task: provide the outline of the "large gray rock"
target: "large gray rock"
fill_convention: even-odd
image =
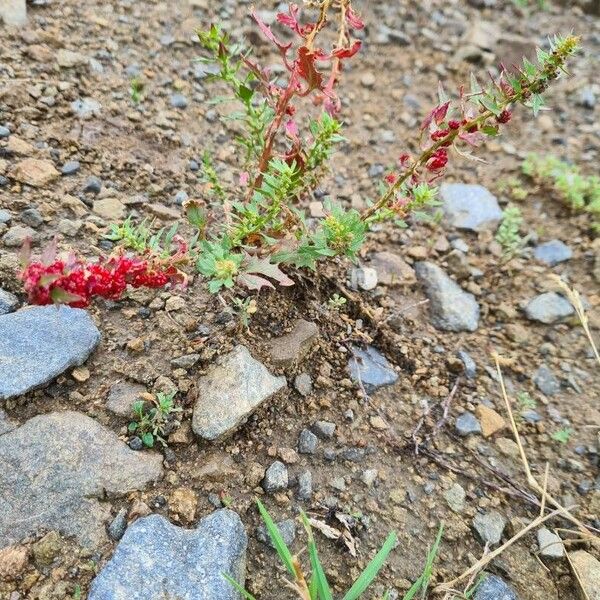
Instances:
[[[562,296],[554,292],[547,292],[536,297],[529,301],[525,308],[525,314],[531,320],[537,321],[546,324],[552,324],[574,314],[574,310],[569,301]]]
[[[131,450],[112,432],[94,420],[80,413],[68,411],[51,413],[34,417],[18,428],[0,436],[0,548],[16,543],[42,528],[56,530],[68,536],[74,536],[85,547],[96,547],[106,540],[105,524],[111,517],[110,504],[98,502],[108,493],[119,495],[143,488],[148,482],[158,479],[162,473],[162,457],[152,453],[138,453]]]
[[[463,331],[475,331],[478,326],[480,308],[472,294],[465,291],[455,282],[437,265],[427,262],[420,262],[416,264],[417,279],[423,286],[425,293],[429,300],[429,309],[431,321],[436,328],[441,330],[458,332]]]
[[[478,232],[487,229],[494,229],[502,218],[502,212],[494,195],[481,185],[472,185],[457,183],[444,183],[440,188],[440,194],[442,202],[442,209],[449,224],[459,229],[464,229]]]
[[[66,307],[45,306],[25,309],[9,314],[0,316],[0,400],[15,397],[48,383],[70,367],[83,364],[100,340],[100,333],[88,313],[83,310]]]
[[[253,358],[245,346],[240,345],[213,365],[207,374],[197,381],[198,397],[194,408],[192,426],[195,433],[203,439],[214,440],[221,438],[232,432],[244,421],[265,401],[286,386],[286,377],[274,377],[264,365]]]
[[[244,585],[247,536],[243,525],[237,513],[222,508],[201,520],[196,529],[189,530],[173,525],[162,516],[152,515],[138,520],[127,529],[112,558],[93,581],[88,596],[88,600],[157,600],[161,599],[194,600],[239,600],[241,597],[222,575],[226,573]]]

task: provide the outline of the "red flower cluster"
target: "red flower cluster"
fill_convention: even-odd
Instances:
[[[87,263],[72,256],[65,260],[57,259],[50,263],[32,262],[27,265],[21,275],[30,304],[43,305],[61,303],[76,307],[87,307],[94,296],[114,300],[119,299],[129,284],[135,288],[145,287],[157,289],[181,278],[180,272],[171,264],[120,255],[95,263]]]

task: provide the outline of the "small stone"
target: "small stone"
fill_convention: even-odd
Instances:
[[[371,71],[366,71],[362,76],[360,80],[362,86],[368,89],[369,89],[373,88],[376,82],[375,74]]]
[[[365,459],[366,452],[364,448],[355,447],[343,448],[339,454],[342,459],[347,461],[354,462],[361,462]]]
[[[552,371],[546,364],[541,364],[533,376],[533,380],[536,386],[541,392],[547,396],[553,396],[560,391],[560,382],[556,377]]]
[[[361,478],[362,482],[369,487],[373,486],[378,476],[378,469],[368,469],[363,472]]]
[[[184,109],[188,107],[189,102],[186,96],[180,93],[176,93],[170,96],[170,103],[172,107],[180,109]]]
[[[19,304],[19,300],[15,295],[8,291],[0,288],[0,315],[4,315],[13,312],[18,308]]]
[[[124,218],[125,214],[125,207],[121,201],[117,198],[109,197],[94,201],[92,209],[94,213],[107,220],[112,221],[118,221]]]
[[[294,324],[293,331],[271,342],[271,361],[275,364],[283,366],[290,366],[298,363],[304,359],[318,338],[319,332],[317,324],[301,319]]]
[[[117,514],[106,529],[110,538],[115,541],[119,541],[124,534],[127,528],[127,508],[121,508]]]
[[[53,163],[47,160],[43,160],[31,158],[28,158],[16,164],[11,176],[16,180],[24,184],[39,188],[46,186],[59,176],[59,172],[55,168]]]
[[[579,550],[569,553],[569,560],[571,567],[577,575],[577,583],[582,592],[582,596],[588,600],[600,600],[600,563],[594,556],[583,550]]]
[[[101,112],[102,107],[100,103],[92,98],[82,98],[74,101],[70,104],[71,109],[76,116],[82,119],[87,119],[93,116],[99,116]]]
[[[332,438],[335,432],[336,427],[336,423],[321,420],[315,422],[312,427],[312,431],[320,438],[324,440]]]
[[[373,290],[377,286],[378,280],[377,272],[374,268],[368,267],[353,267],[350,274],[350,284],[353,289],[361,289],[365,291]]]
[[[9,137],[11,132],[10,131],[7,127],[3,126],[0,126],[0,139],[4,139]]]
[[[318,440],[317,436],[314,433],[307,429],[301,431],[298,442],[298,452],[302,454],[314,454],[317,446]]]
[[[572,250],[560,240],[555,239],[539,245],[534,248],[534,255],[537,260],[550,266],[554,266],[562,262],[569,260],[572,256]]]
[[[133,417],[133,406],[135,402],[139,400],[142,395],[147,393],[144,386],[123,381],[124,382],[118,382],[112,385],[109,391],[106,407],[113,413],[123,417]]]
[[[171,296],[166,300],[165,305],[165,310],[169,312],[173,312],[184,309],[186,305],[186,302],[184,298],[180,296]]]
[[[298,481],[297,498],[300,500],[308,501],[311,499],[313,491],[312,484],[312,473],[309,471],[305,471],[298,476]]]
[[[491,511],[487,513],[478,513],[473,520],[473,526],[483,543],[493,546],[500,543],[504,529],[506,525],[506,521],[502,515],[496,511]]]
[[[63,544],[61,537],[56,531],[51,531],[32,546],[32,551],[35,562],[39,565],[44,566],[48,566],[52,564],[56,557],[60,554]]]
[[[283,539],[283,540],[288,547],[292,545],[296,536],[296,525],[294,519],[288,519],[276,523],[276,526]],[[275,548],[275,547],[268,533],[267,527],[263,524],[257,528],[256,536],[259,541],[270,546],[271,548]]]
[[[398,379],[398,375],[384,356],[371,346],[367,346],[363,349],[353,346],[351,349],[353,357],[348,361],[348,367],[352,380],[362,385],[369,394],[379,387],[395,383]]]
[[[26,225],[33,228],[37,228],[43,224],[44,220],[40,212],[35,208],[29,208],[22,211],[20,215],[21,221]]]
[[[475,416],[470,412],[466,411],[459,416],[456,420],[456,429],[457,433],[461,436],[467,436],[471,434],[478,434],[482,432],[481,425]]]
[[[519,600],[513,589],[500,578],[495,575],[488,574],[486,573],[484,578],[477,586],[473,600]]]
[[[474,379],[476,375],[477,367],[475,362],[471,356],[467,352],[463,350],[459,350],[457,353],[458,358],[463,362],[465,374],[468,379]]]
[[[5,581],[16,581],[27,568],[29,560],[28,549],[23,546],[10,546],[0,549],[0,582]],[[8,600],[12,600],[11,596]]]
[[[483,436],[487,438],[506,427],[506,423],[502,416],[492,409],[480,403],[475,410],[480,421]]]
[[[191,369],[201,358],[200,354],[193,353],[175,358],[170,361],[171,366],[175,368]]]
[[[131,450],[136,451],[141,451],[144,447],[144,445],[142,439],[138,436],[134,436],[129,440],[128,445]]]
[[[304,372],[297,375],[294,380],[294,387],[301,395],[305,397],[309,396],[312,392],[313,388],[312,380],[310,374]],[[1,305],[1,299],[0,301],[0,307]]]
[[[402,257],[396,254],[389,252],[380,252],[372,256],[371,265],[376,271],[378,281],[384,285],[391,286],[409,285],[416,282],[416,277],[414,269],[404,261]]]
[[[369,418],[370,426],[377,430],[384,430],[388,429],[388,425],[382,417],[378,415],[376,415]]]
[[[65,176],[72,175],[79,171],[81,165],[79,161],[75,160],[72,160],[65,163],[61,168],[61,174]]]
[[[565,552],[563,543],[560,537],[543,526],[537,532],[537,537],[540,555],[547,558],[561,558],[564,556]]]
[[[191,488],[178,488],[172,492],[169,498],[169,507],[172,512],[182,517],[185,522],[192,522],[195,518],[198,502],[196,495]]]
[[[474,332],[478,327],[480,310],[474,296],[470,293],[466,292],[439,267],[432,263],[419,261],[416,265],[416,276],[423,286],[425,293],[429,300],[429,309],[432,323],[437,329],[456,332],[465,331]]]
[[[525,314],[531,320],[537,321],[546,324],[552,324],[561,320],[574,314],[574,310],[569,301],[562,296],[554,292],[547,292],[536,297],[530,301],[525,308]]]
[[[85,367],[76,367],[71,374],[74,380],[80,383],[83,383],[89,379],[91,375],[89,370]]]
[[[468,185],[460,183],[443,183],[440,188],[440,195],[442,202],[442,209],[450,225],[459,229],[464,229],[479,232],[487,229],[492,231],[502,219],[502,212],[494,195],[481,185]]]
[[[458,483],[454,483],[453,486],[444,492],[444,497],[449,506],[454,512],[459,513],[463,510],[465,505],[466,493],[464,489]]]
[[[96,194],[100,193],[102,187],[102,183],[99,178],[94,176],[90,176],[86,181],[83,188],[83,192]]]
[[[266,493],[273,493],[287,489],[289,483],[287,467],[280,461],[274,461],[266,471],[262,486]]]
[[[56,61],[59,67],[66,68],[71,68],[83,65],[88,63],[88,58],[80,53],[64,49],[59,49],[56,55]]]

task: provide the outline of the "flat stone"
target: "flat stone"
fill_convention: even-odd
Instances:
[[[24,184],[39,188],[44,187],[60,176],[54,165],[51,161],[31,158],[28,158],[17,163],[11,174],[14,179]]]
[[[302,396],[307,397],[312,393],[313,387],[312,379],[309,373],[304,372],[297,375],[294,380],[294,387]]]
[[[61,174],[67,176],[74,174],[79,171],[81,165],[79,161],[73,160],[71,161],[67,161],[61,168]]]
[[[416,267],[417,278],[423,286],[426,295],[429,300],[429,311],[432,324],[438,329],[453,332],[468,331],[473,332],[478,328],[480,308],[473,294],[466,292],[437,265],[427,262],[417,262]]]
[[[414,269],[399,255],[391,252],[380,252],[373,255],[371,262],[371,266],[376,269],[378,281],[384,285],[392,287],[396,286],[412,284],[416,282],[416,277]]]
[[[0,550],[0,582],[5,581],[16,581],[27,568],[29,561],[29,551],[27,547],[23,546],[11,546]],[[8,596],[9,600],[12,600],[11,596]]]
[[[275,524],[287,546],[290,547],[294,541],[296,536],[296,524],[294,519],[287,519]],[[264,524],[257,527],[256,536],[259,541],[263,543],[268,544],[271,548],[275,548],[265,525]]]
[[[560,537],[543,526],[537,532],[537,538],[539,549],[539,554],[544,557],[551,558],[562,558],[565,553],[564,545]]]
[[[287,489],[289,482],[287,467],[280,461],[274,461],[266,471],[262,485],[263,489],[268,493],[273,493]]]
[[[464,509],[465,505],[466,493],[464,489],[458,483],[454,483],[452,487],[445,491],[443,495],[448,505],[454,512],[459,513]]]
[[[19,304],[19,299],[15,295],[8,291],[0,288],[0,316],[13,312],[18,308]]]
[[[84,310],[61,306],[44,306],[24,309],[0,317],[0,399],[6,399],[22,395],[33,389],[43,386],[71,367],[82,365],[100,341],[100,333],[88,313]]]
[[[539,245],[534,248],[534,257],[539,261],[550,266],[554,266],[562,262],[569,260],[572,256],[572,251],[565,243],[560,240],[555,239]]]
[[[463,362],[466,377],[469,379],[474,379],[476,375],[477,370],[477,366],[473,358],[467,352],[463,350],[459,350],[457,353],[458,358]]]
[[[298,481],[297,498],[300,500],[307,501],[311,499],[313,491],[313,482],[312,473],[309,471],[303,471],[298,477]]]
[[[560,382],[549,367],[545,364],[541,364],[533,376],[533,380],[536,386],[541,392],[547,396],[552,396],[556,394],[560,391]]]
[[[506,423],[502,416],[492,409],[483,404],[479,404],[476,409],[476,413],[480,421],[483,436],[487,438],[506,427]]]
[[[133,404],[140,399],[140,395],[146,393],[146,388],[141,385],[124,381],[115,383],[111,386],[109,391],[106,405],[107,409],[116,414],[123,417],[133,417]]]
[[[352,357],[348,363],[348,369],[353,380],[362,384],[367,392],[370,393],[379,387],[395,383],[398,379],[398,375],[384,356],[371,346],[367,346],[363,349],[356,347],[351,347]]]
[[[0,436],[0,488],[3,492],[3,509],[0,513],[0,547],[13,544],[41,529],[55,530],[66,536],[74,536],[84,547],[97,547],[106,541],[105,523],[110,520],[110,504],[98,501],[107,494],[122,495],[143,488],[146,484],[159,478],[162,473],[162,456],[148,452],[142,454],[131,451],[113,432],[81,413],[66,411],[40,415],[31,419],[19,428]]]
[[[502,212],[494,195],[481,185],[471,185],[459,183],[443,183],[440,188],[440,195],[442,202],[442,209],[449,224],[455,228],[480,232],[487,229],[494,229],[502,219]]]
[[[56,55],[56,61],[59,67],[64,68],[72,68],[83,65],[89,62],[89,59],[84,55],[78,52],[71,51],[66,49],[59,49]]]
[[[124,218],[125,214],[125,207],[121,201],[117,198],[109,197],[94,201],[92,209],[94,213],[107,220],[120,220]]]
[[[286,387],[286,377],[274,377],[263,364],[254,359],[246,347],[239,345],[230,353],[220,358],[218,362],[210,368],[207,374],[197,381],[198,397],[194,408],[192,426],[195,433],[203,439],[214,440],[221,438],[231,433],[244,421],[264,402],[276,393]]]
[[[518,597],[512,588],[498,576],[489,574],[486,573],[485,579],[482,580],[477,587],[473,599],[476,600],[519,600]]]
[[[240,584],[244,585],[247,541],[245,529],[237,513],[225,508],[214,512],[200,521],[195,529],[184,529],[176,526],[160,515],[152,515],[139,519],[128,528],[110,560],[93,581],[89,590],[88,600],[155,600],[159,597],[186,600],[239,600],[240,596],[222,574],[227,573]]]
[[[487,513],[478,513],[473,520],[473,526],[482,541],[492,546],[500,543],[504,529],[506,525],[506,520],[501,514],[496,511],[491,511]]]
[[[32,228],[19,225],[14,225],[8,229],[2,238],[3,244],[7,247],[21,247],[28,239],[32,242],[37,242],[39,237],[36,231]]]
[[[318,439],[316,435],[308,429],[305,429],[301,431],[298,442],[298,452],[302,454],[314,454],[318,443]]]
[[[189,369],[193,367],[201,358],[200,354],[193,353],[174,358],[170,362],[171,366],[177,368]]]
[[[304,359],[317,339],[319,334],[317,324],[301,319],[294,324],[293,331],[271,342],[271,360],[274,364],[282,366],[290,366],[298,363]]]
[[[0,20],[4,22],[5,25],[12,26],[21,26],[27,24],[27,19],[26,0],[0,0]]]
[[[569,557],[572,568],[576,573],[579,586],[584,594],[585,600],[600,600],[600,563],[597,559],[587,552],[583,550],[579,550],[569,553]]]
[[[321,420],[317,420],[312,426],[312,430],[319,438],[324,439],[331,439],[335,432],[336,428],[336,424],[332,422]]]
[[[531,320],[540,322],[546,324],[552,324],[561,320],[574,314],[574,309],[568,300],[559,294],[554,292],[547,292],[538,296],[529,301],[525,308],[525,315]]]
[[[456,430],[458,434],[464,437],[474,433],[478,434],[482,432],[481,425],[476,417],[470,412],[466,411],[459,416],[456,420]]]
[[[91,98],[81,98],[71,102],[70,107],[74,114],[81,119],[88,119],[94,116],[99,116],[101,112],[102,106],[98,101]]]

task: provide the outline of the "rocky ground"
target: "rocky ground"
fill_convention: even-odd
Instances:
[[[484,164],[457,160],[441,190],[444,219],[399,230],[384,225],[372,233],[359,265],[334,264],[315,275],[297,274],[294,288],[261,294],[248,331],[227,304],[207,293],[198,279],[184,291],[132,292],[121,302],[100,302],[88,311],[51,307],[22,310],[24,299],[15,276],[21,243],[31,236],[36,252],[57,235],[60,244],[92,257],[111,250],[106,227],[130,214],[167,225],[179,219],[183,200],[204,194],[198,171],[203,150],[212,150],[222,171],[232,177],[238,161],[230,130],[220,124],[192,31],[214,21],[257,44],[260,58],[273,61],[246,15],[250,3],[241,1],[64,2],[29,5],[27,25],[1,29],[0,62],[0,517],[0,599],[73,598],[236,598],[219,573],[246,574],[248,589],[264,600],[292,598],[274,574],[277,561],[260,525],[253,499],[260,495],[296,552],[306,539],[294,520],[300,508],[340,532],[339,540],[317,536],[326,571],[338,592],[347,587],[393,528],[401,540],[372,593],[399,599],[417,577],[441,522],[445,527],[433,582],[449,581],[540,513],[526,485],[516,445],[510,433],[492,353],[499,352],[525,450],[540,481],[549,463],[548,489],[590,526],[600,528],[598,367],[571,307],[549,276],[556,272],[583,293],[594,332],[598,327],[600,248],[585,216],[568,213],[552,192],[518,179],[520,162],[528,152],[551,152],[574,162],[590,175],[597,172],[600,144],[598,65],[600,21],[574,6],[525,13],[500,0],[362,3],[367,26],[363,58],[345,73],[346,144],[323,191],[361,208],[389,163],[414,146],[415,128],[435,100],[438,79],[450,90],[501,61],[511,65],[556,31],[581,33],[584,50],[573,63],[572,78],[559,81],[547,98],[553,113],[518,114],[502,139],[487,144]],[[598,599],[599,548],[561,531],[567,546],[556,542],[554,529],[571,525],[558,519],[524,537],[487,566],[489,577],[473,597],[546,600],[578,598],[579,584]],[[128,430],[134,400],[154,392],[173,392],[180,410],[169,425],[168,447],[148,450]],[[522,256],[504,262],[494,232],[515,185],[529,194],[521,204],[530,245]],[[141,103],[131,101],[131,81],[144,83]],[[256,2],[266,21],[274,19],[274,3]],[[334,311],[328,300],[336,293],[349,297],[346,305]]]

